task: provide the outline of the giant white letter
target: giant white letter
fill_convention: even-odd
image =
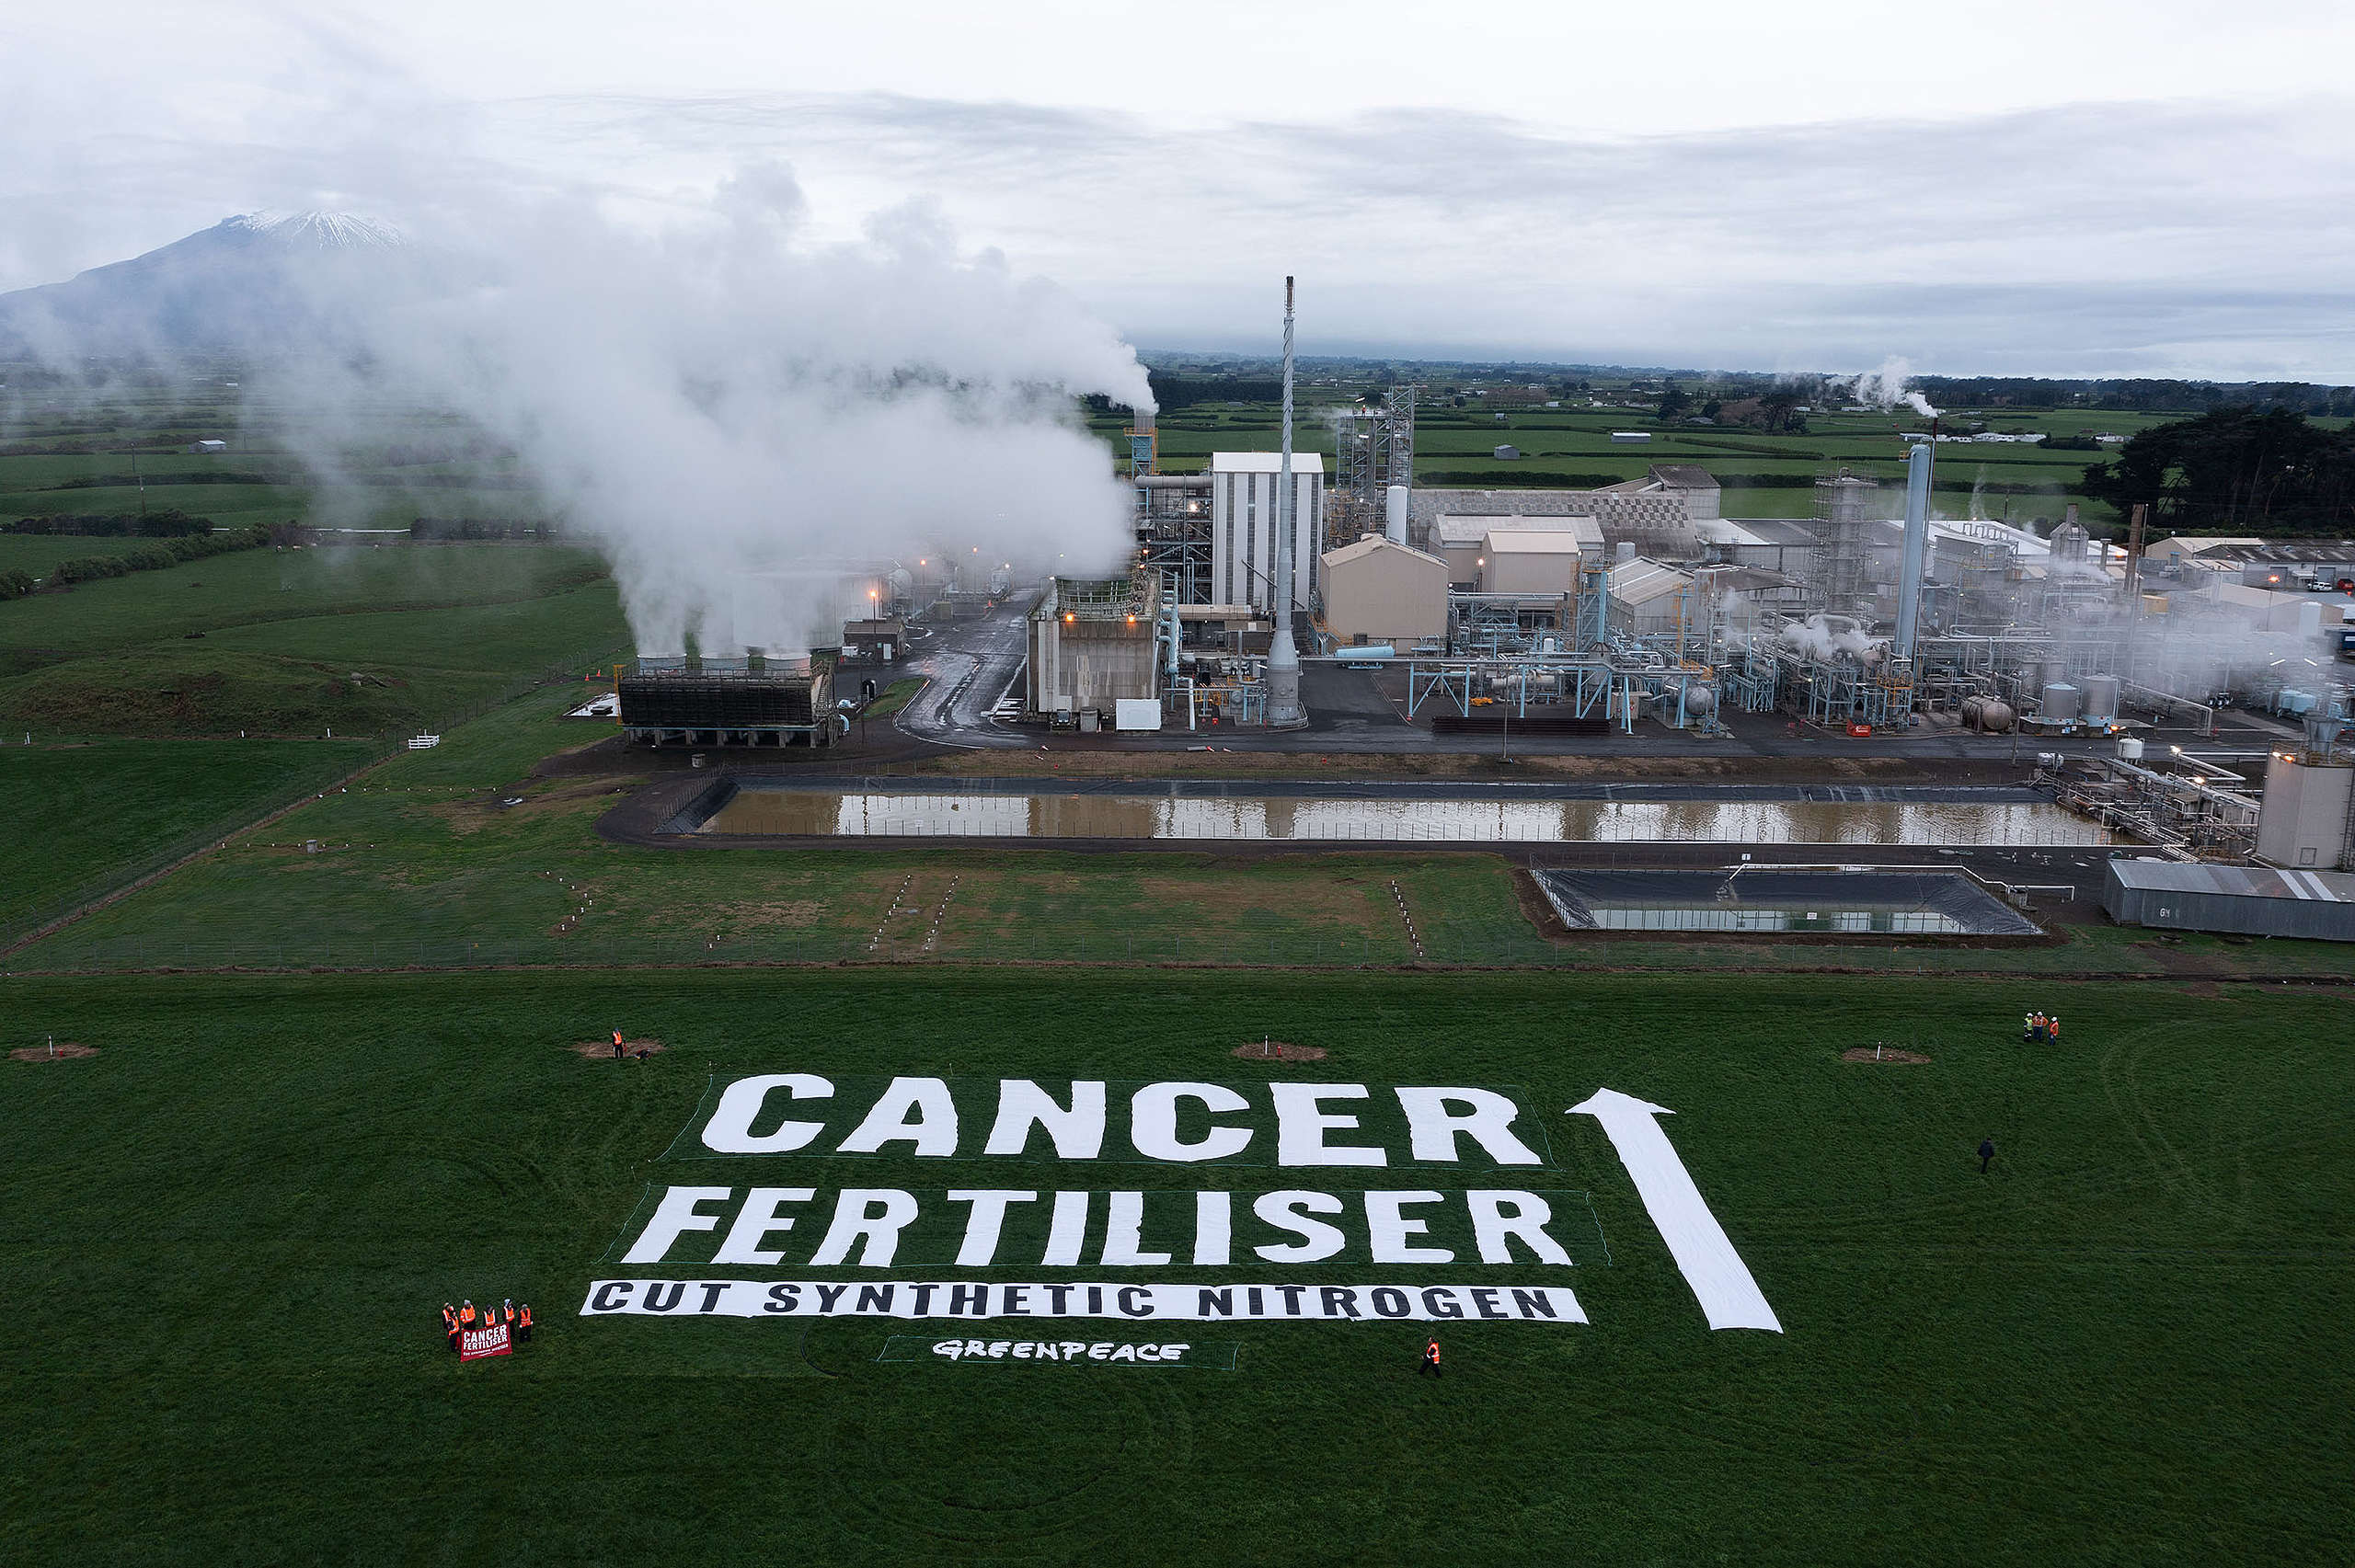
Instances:
[[[955,1155],[958,1138],[958,1114],[946,1082],[941,1079],[895,1077],[856,1129],[838,1145],[838,1152],[876,1153],[888,1142],[909,1141],[916,1156],[947,1157]]]
[[[1034,1122],[1047,1130],[1058,1158],[1064,1160],[1094,1160],[1099,1153],[1106,1126],[1106,1083],[1100,1081],[1073,1082],[1071,1108],[1065,1109],[1033,1080],[1001,1080],[998,1112],[983,1152],[988,1155],[1021,1155],[1026,1150],[1030,1127]]]
[[[795,1219],[779,1215],[778,1210],[783,1204],[807,1202],[815,1196],[814,1189],[800,1188],[751,1187],[744,1204],[713,1263],[719,1264],[766,1265],[781,1262],[784,1253],[761,1248],[768,1233],[791,1230]]]
[[[959,1267],[986,1267],[992,1265],[1000,1237],[1005,1210],[1011,1203],[1036,1201],[1036,1191],[982,1189],[951,1189],[945,1195],[949,1201],[971,1203],[971,1207],[968,1226],[956,1261]]]
[[[1366,1099],[1369,1092],[1361,1085],[1275,1083],[1269,1086],[1279,1118],[1279,1164],[1286,1166],[1385,1166],[1386,1151],[1379,1148],[1327,1145],[1323,1137],[1327,1129],[1354,1129],[1361,1124],[1355,1116],[1328,1116],[1322,1113],[1320,1102],[1327,1099]]]
[[[792,1100],[831,1098],[834,1087],[824,1078],[804,1074],[769,1074],[741,1079],[729,1084],[703,1134],[703,1142],[714,1151],[728,1154],[773,1154],[795,1151],[809,1144],[824,1127],[821,1122],[784,1121],[774,1132],[755,1137],[751,1130],[772,1091],[782,1087]]]
[[[1473,1190],[1465,1194],[1472,1219],[1476,1244],[1483,1264],[1512,1264],[1514,1260],[1509,1240],[1518,1238],[1535,1253],[1541,1263],[1568,1266],[1573,1262],[1564,1248],[1543,1229],[1550,1217],[1550,1205],[1534,1194],[1526,1192]]]
[[[1477,1088],[1398,1087],[1396,1092],[1410,1126],[1412,1159],[1419,1162],[1456,1162],[1459,1157],[1458,1135],[1468,1134],[1499,1165],[1539,1165],[1542,1160],[1509,1130],[1519,1110],[1511,1098]],[[1450,1104],[1469,1107],[1463,1115],[1451,1114]]]
[[[1262,1260],[1277,1263],[1307,1263],[1331,1257],[1342,1250],[1345,1237],[1338,1228],[1306,1217],[1304,1210],[1327,1214],[1341,1213],[1344,1205],[1338,1196],[1322,1192],[1292,1190],[1266,1193],[1254,1199],[1254,1214],[1264,1222],[1301,1236],[1300,1244],[1267,1244],[1253,1249]]]
[[[1132,1141],[1139,1153],[1152,1160],[1189,1162],[1229,1157],[1241,1152],[1254,1136],[1249,1128],[1217,1127],[1209,1128],[1201,1139],[1189,1143],[1179,1141],[1177,1131],[1177,1102],[1183,1097],[1198,1100],[1211,1112],[1230,1112],[1246,1109],[1247,1102],[1236,1092],[1216,1083],[1181,1082],[1147,1084],[1132,1098]]]
[[[836,1266],[845,1262],[853,1241],[862,1242],[858,1265],[881,1268],[891,1264],[901,1230],[917,1216],[918,1205],[913,1195],[898,1189],[844,1189],[839,1193],[836,1210],[826,1236],[810,1261],[812,1266]],[[880,1206],[880,1214],[868,1212]]]
[[[726,1200],[734,1189],[723,1186],[670,1186],[640,1237],[623,1259],[626,1264],[661,1263],[674,1240],[686,1231],[705,1231],[716,1229],[719,1216],[700,1214],[695,1211],[701,1203]]]

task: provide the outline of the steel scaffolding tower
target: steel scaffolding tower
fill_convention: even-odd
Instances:
[[[1328,539],[1344,544],[1364,534],[1383,532],[1385,491],[1390,485],[1413,486],[1415,387],[1402,384],[1392,388],[1384,405],[1378,408],[1362,406],[1343,412],[1337,418],[1335,479],[1328,499]]]

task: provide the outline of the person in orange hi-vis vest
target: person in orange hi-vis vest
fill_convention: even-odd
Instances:
[[[521,1307],[518,1322],[518,1336],[521,1342],[529,1343],[532,1337],[533,1320],[530,1306],[526,1303]]]
[[[477,1317],[477,1310],[469,1299],[463,1301],[458,1313],[458,1320],[462,1328],[470,1329],[474,1326]]]
[[[460,1349],[459,1327],[455,1309],[446,1302],[442,1310],[445,1324],[445,1334],[449,1347],[454,1353]]]
[[[516,1321],[516,1310],[511,1299],[507,1299],[503,1301],[502,1310],[503,1321],[511,1330]]]
[[[1441,1375],[1441,1350],[1439,1343],[1435,1337],[1429,1338],[1422,1352],[1419,1368],[1419,1374],[1427,1373],[1435,1377]]]
[[[623,1058],[626,1054],[623,1032],[616,1027],[611,1032],[612,1047],[612,1054],[615,1059]]]

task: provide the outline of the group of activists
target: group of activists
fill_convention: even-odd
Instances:
[[[2061,1022],[2057,1015],[2049,1015],[2038,1010],[2025,1015],[2023,1039],[2025,1043],[2057,1043],[2060,1036]]]
[[[505,1299],[500,1307],[477,1309],[469,1299],[454,1308],[446,1302],[442,1308],[448,1348],[454,1353],[461,1352],[463,1333],[505,1323],[516,1343],[527,1343],[532,1339],[533,1315],[528,1302],[520,1307],[511,1299]]]

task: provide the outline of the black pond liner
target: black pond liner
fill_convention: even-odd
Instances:
[[[1932,869],[1806,870],[1745,867],[1738,871],[1535,870],[1532,875],[1568,929],[1672,933],[1746,932],[1866,935],[2039,936],[2042,929],[1960,872]]]

